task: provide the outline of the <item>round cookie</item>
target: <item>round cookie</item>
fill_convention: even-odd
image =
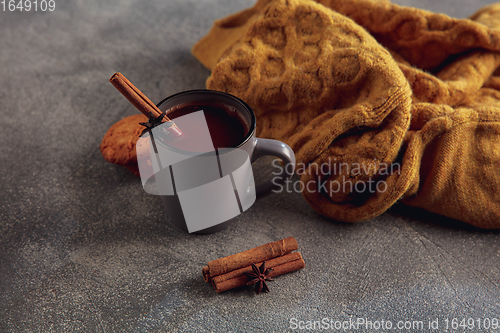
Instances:
[[[109,128],[102,141],[100,147],[101,153],[106,160],[112,163],[127,167],[131,172],[138,176],[139,176],[139,172],[137,164],[137,157],[135,147],[138,139],[144,128],[139,123],[148,121],[147,117],[141,114],[129,116],[119,121]]]

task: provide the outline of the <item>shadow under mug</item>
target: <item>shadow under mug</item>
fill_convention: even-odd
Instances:
[[[148,144],[156,154],[151,154],[153,160],[157,160],[159,167],[148,173],[139,160],[139,168],[145,192],[160,195],[163,201],[171,221],[178,227],[186,231],[201,234],[211,233],[224,229],[239,215],[252,206],[255,200],[268,194],[274,189],[280,188],[283,183],[293,175],[295,166],[295,156],[293,150],[286,144],[276,140],[256,138],[256,118],[252,110],[244,101],[230,94],[211,90],[190,90],[167,97],[156,106],[162,111],[166,111],[167,116],[177,109],[187,105],[224,105],[238,114],[238,118],[243,121],[247,131],[238,144],[228,148],[216,148],[207,153],[197,154],[169,145],[167,141],[157,140],[152,144]],[[285,163],[277,176],[255,187],[251,163],[263,156],[273,156],[281,159]],[[180,129],[191,124],[199,112],[172,119]],[[150,132],[154,139],[160,136],[161,124]],[[150,189],[153,183],[156,187],[161,181],[163,189],[154,193]],[[217,215],[210,225],[203,224],[210,219],[210,214]],[[208,139],[202,141],[210,141],[210,134],[207,134]],[[219,112],[226,112],[222,108]],[[168,160],[164,157],[168,155]]]

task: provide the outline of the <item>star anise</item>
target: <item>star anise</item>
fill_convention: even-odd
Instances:
[[[243,273],[249,278],[247,285],[255,284],[255,291],[258,295],[261,291],[265,292],[269,292],[269,289],[265,281],[274,281],[270,277],[270,273],[274,270],[270,268],[266,269],[266,262],[264,261],[259,268],[254,264],[252,262],[252,268],[253,272],[247,273],[248,272]]]
[[[156,117],[150,113],[149,119],[148,122],[144,122],[138,123],[141,125],[146,127],[142,132],[140,136],[142,136],[148,132],[149,132],[155,127],[161,124],[162,120],[165,116],[166,114],[166,110],[159,115],[161,116]],[[172,126],[172,122],[166,122],[171,126],[164,127],[167,128]]]

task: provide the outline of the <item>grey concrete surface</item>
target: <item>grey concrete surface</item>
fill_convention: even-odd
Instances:
[[[57,0],[55,12],[0,12],[0,332],[290,332],[298,321],[351,320],[391,321],[394,331],[417,332],[444,331],[445,319],[475,318],[475,328],[455,331],[500,332],[477,327],[477,320],[500,318],[500,245],[498,232],[477,230],[460,222],[401,205],[368,222],[352,225],[321,218],[298,193],[274,194],[259,201],[224,232],[203,236],[187,234],[171,226],[159,198],[145,194],[138,179],[125,169],[106,162],[99,153],[99,144],[107,129],[119,119],[137,112],[107,81],[116,70],[122,72],[154,101],[183,90],[202,88],[209,72],[190,55],[190,47],[209,30],[214,20],[253,5],[253,0],[217,0],[213,1]],[[251,289],[241,288],[218,295],[201,277],[201,269],[208,261],[289,236],[296,237],[307,268],[270,281],[270,293],[256,296]],[[465,0],[453,1],[401,0],[397,2],[465,18],[488,1]],[[397,321],[423,321],[425,329],[395,330]],[[440,329],[428,330],[428,322],[438,319]],[[345,330],[349,332],[375,331],[362,326]],[[265,172],[267,166],[260,164],[257,172]]]

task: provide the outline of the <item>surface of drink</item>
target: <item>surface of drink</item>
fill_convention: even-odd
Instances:
[[[177,106],[167,111],[168,117],[177,123],[175,120],[202,110],[204,117],[190,117],[190,123],[182,122],[182,137],[179,139],[165,141],[166,144],[177,149],[194,152],[206,152],[211,147],[216,148],[230,148],[239,146],[244,140],[249,131],[249,126],[240,115],[238,110],[228,105],[221,103],[198,103],[194,104],[185,104]],[[207,145],[207,139],[206,130],[207,126],[213,146]]]

